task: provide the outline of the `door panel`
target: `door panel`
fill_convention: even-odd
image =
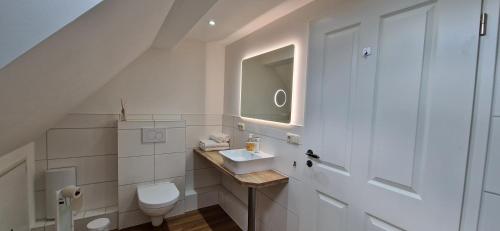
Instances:
[[[458,230],[462,200],[474,90],[478,39],[478,26],[481,4],[481,0],[432,0],[352,0],[338,6],[331,13],[332,17],[311,24],[310,28],[305,133],[304,139],[305,149],[311,149],[321,158],[311,160],[313,165],[303,169],[304,180],[308,188],[304,190],[306,201],[301,219],[301,230],[325,230],[358,231],[364,230],[451,231]],[[371,48],[372,54],[366,56],[362,54],[363,48]]]
[[[366,217],[367,217],[366,221],[366,230],[369,231],[404,231],[404,230],[396,226],[389,223],[378,218],[367,214]]]
[[[359,25],[353,25],[341,29],[324,33],[325,61],[332,65],[324,65],[322,84],[322,103],[323,105],[321,114],[323,123],[322,146],[322,152],[327,150],[330,154],[323,157],[320,163],[335,169],[339,172],[348,175],[351,155],[350,148],[352,135],[351,116],[351,100],[356,79],[358,50]]]
[[[330,231],[339,230],[337,231],[347,230],[348,214],[348,204],[331,197],[328,195],[317,191],[317,215],[316,219],[318,231]]]
[[[432,45],[433,3],[392,13],[381,17],[380,24],[377,72],[375,78],[375,92],[373,100],[374,108],[371,151],[370,176],[370,183],[398,193],[402,192],[413,198],[420,199],[417,190],[422,164],[426,140],[425,133],[427,116],[426,111],[426,95],[428,91],[427,79],[428,75],[428,62],[423,62],[429,58]]]

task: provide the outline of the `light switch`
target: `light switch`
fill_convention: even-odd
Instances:
[[[238,129],[241,131],[245,131],[245,124],[240,122],[237,124]]]
[[[294,144],[300,144],[300,136],[296,134],[290,133],[285,134],[287,135],[287,143]]]
[[[166,128],[142,128],[142,143],[166,143]]]

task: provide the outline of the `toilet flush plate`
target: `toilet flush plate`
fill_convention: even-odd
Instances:
[[[142,143],[166,143],[166,128],[142,128]]]

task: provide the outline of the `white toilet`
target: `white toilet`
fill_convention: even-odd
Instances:
[[[164,183],[159,183],[151,185],[139,185],[137,188],[137,192],[139,207],[146,215],[150,216],[152,221],[152,225],[156,227],[161,225],[163,221],[163,217],[172,210],[179,197],[179,192],[174,183],[166,182]]]

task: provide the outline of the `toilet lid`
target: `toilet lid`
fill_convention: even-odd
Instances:
[[[162,183],[151,185],[139,185],[137,189],[138,197],[139,200],[142,205],[151,208],[158,208],[168,206],[176,202],[179,196],[179,192],[174,183],[166,182],[166,183]]]
[[[87,226],[88,229],[93,231],[96,230],[104,230],[109,227],[108,226],[110,222],[111,221],[107,218],[98,218],[88,223]]]

